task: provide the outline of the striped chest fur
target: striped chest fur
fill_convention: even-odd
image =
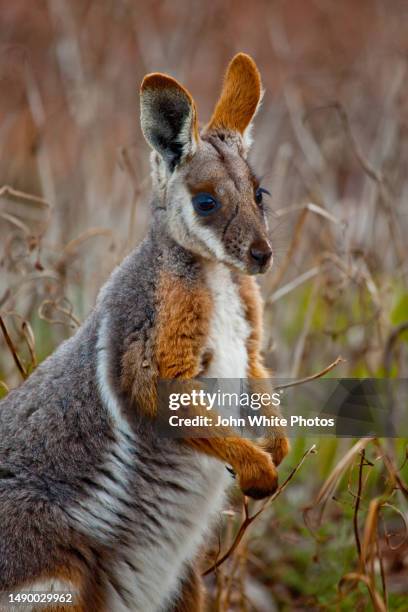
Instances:
[[[158,610],[174,595],[183,567],[196,556],[205,535],[222,508],[231,479],[222,462],[192,451],[172,440],[161,440],[153,445],[129,430],[120,415],[120,409],[108,382],[106,357],[102,339],[107,336],[103,324],[101,330],[99,380],[101,395],[116,424],[116,442],[111,444],[101,482],[102,488],[86,505],[93,510],[98,503],[104,523],[98,523],[89,515],[85,519],[104,539],[121,540],[115,560],[106,576],[110,610]],[[211,293],[212,311],[206,349],[211,350],[212,359],[207,373],[207,377],[237,379],[246,377],[248,362],[246,345],[250,331],[238,290],[227,267],[218,263],[207,271],[207,286]],[[112,474],[113,484],[110,488],[104,480],[108,471]],[[83,512],[86,508],[81,508],[77,520],[84,520]],[[111,501],[104,495],[108,489],[113,493]]]
[[[176,596],[185,567],[194,560],[220,513],[231,478],[223,462],[188,448],[178,440],[150,437],[136,431],[127,422],[113,382],[111,357],[110,328],[112,321],[108,315],[100,320],[97,345],[97,384],[100,398],[112,424],[112,432],[107,440],[103,462],[95,466],[95,472],[89,479],[86,495],[79,497],[75,503],[66,509],[73,529],[91,540],[96,548],[109,552],[100,554],[97,570],[106,601],[106,610],[114,612],[155,612],[165,609]],[[212,304],[209,328],[204,350],[211,350],[212,358],[206,376],[216,378],[238,379],[246,377],[248,364],[247,343],[250,331],[239,292],[228,268],[220,263],[207,271],[206,283],[210,293]]]
[[[159,445],[124,430],[123,423],[117,426],[115,440],[110,446],[91,495],[69,511],[77,530],[81,529],[111,551],[108,558],[100,560],[99,569],[106,595],[106,609],[113,612],[153,612],[164,609],[176,594],[185,565],[194,559],[213,520],[222,506],[230,478],[225,468],[220,462],[189,450],[171,440],[160,440]]]
[[[103,547],[111,551],[108,558],[101,557],[98,567],[107,599],[107,610],[114,612],[152,612],[163,609],[175,595],[186,564],[193,560],[203,542],[204,537],[223,505],[226,489],[232,480],[223,463],[185,447],[180,441],[139,434],[130,427],[121,412],[121,407],[109,377],[110,364],[108,346],[106,342],[109,322],[105,319],[100,328],[98,347],[98,383],[100,394],[113,426],[112,434],[107,445],[104,463],[96,468],[92,484],[86,497],[69,509],[69,515],[75,529],[82,532]]]

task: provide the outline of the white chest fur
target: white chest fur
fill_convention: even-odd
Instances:
[[[213,297],[213,312],[210,324],[208,347],[213,353],[213,357],[206,375],[210,378],[227,378],[234,379],[246,377],[248,361],[246,344],[250,333],[250,328],[245,316],[244,309],[237,287],[232,279],[230,270],[222,264],[218,264],[207,271],[207,281]]]

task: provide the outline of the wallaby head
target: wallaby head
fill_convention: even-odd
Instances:
[[[159,73],[148,74],[144,79],[141,88],[141,125],[145,138],[152,148],[152,174],[160,209],[169,233],[173,239],[187,249],[207,259],[224,263],[247,274],[254,274],[266,271],[272,263],[272,251],[267,232],[267,225],[263,203],[264,190],[247,162],[251,124],[262,97],[261,79],[254,61],[247,55],[240,53],[234,57],[227,69],[221,94],[209,123],[203,129],[199,130],[195,103],[189,92],[172,77]]]

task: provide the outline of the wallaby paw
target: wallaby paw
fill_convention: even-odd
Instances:
[[[278,486],[278,474],[275,466],[270,456],[265,453],[265,460],[263,463],[257,462],[248,466],[245,470],[239,474],[239,484],[242,491],[246,496],[259,500],[271,496],[276,490]]]
[[[290,442],[286,436],[275,436],[277,437],[266,438],[259,442],[259,446],[265,451],[271,455],[275,466],[278,466],[289,452],[290,450]]]

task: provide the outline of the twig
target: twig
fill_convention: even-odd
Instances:
[[[383,496],[371,500],[369,504],[368,512],[365,524],[361,550],[361,571],[371,577],[373,584],[375,579],[374,568],[374,561],[375,555],[374,548],[377,536],[378,528],[378,519],[381,506],[383,502]]]
[[[338,587],[340,592],[342,590],[344,583],[349,582],[355,583],[358,582],[363,582],[367,586],[375,612],[387,612],[385,604],[381,596],[375,588],[371,581],[369,577],[363,574],[352,572],[343,576],[340,581]]]
[[[335,361],[322,370],[314,374],[309,376],[290,383],[286,383],[278,386],[279,390],[300,385],[319,378],[323,376],[332,370],[341,363],[345,363],[347,361],[339,355]]]
[[[397,342],[399,338],[404,332],[408,330],[408,320],[400,324],[393,329],[390,334],[385,344],[383,361],[384,365],[385,376],[389,377],[391,369],[392,355],[394,347]]]
[[[33,369],[38,365],[36,353],[35,348],[35,337],[33,331],[29,322],[21,315],[14,311],[8,311],[7,314],[10,317],[17,319],[21,325],[21,332],[23,336],[29,352],[31,360],[31,365]],[[27,376],[29,369],[26,368]]]
[[[8,332],[5,324],[2,317],[0,315],[0,326],[4,337],[10,351],[12,355],[14,361],[21,375],[24,380],[26,379],[28,375],[24,366],[20,358]]]
[[[339,481],[347,467],[348,467],[353,460],[355,456],[371,442],[375,440],[374,438],[365,438],[359,440],[355,445],[351,447],[338,463],[326,480],[320,489],[313,503],[310,505],[304,508],[303,513],[305,523],[310,532],[316,537],[314,531],[311,526],[308,517],[312,509],[321,504],[321,506],[317,523],[320,523],[326,503],[335,490]]]
[[[271,295],[275,287],[279,285],[287,270],[289,266],[294,254],[296,251],[302,235],[302,230],[307,216],[308,210],[306,206],[301,212],[298,218],[295,226],[292,240],[287,253],[284,260],[282,264],[279,268],[276,275],[272,278],[271,285],[269,290]]]
[[[404,536],[401,541],[397,545],[393,545],[390,541],[391,537],[395,537],[397,535],[401,535],[398,533],[388,533],[385,522],[384,518],[382,517],[384,535],[388,546],[390,550],[397,550],[407,542],[408,536],[408,520],[405,516],[403,512],[393,505],[388,502],[384,502],[383,505],[384,509],[386,507],[392,509],[401,519],[404,526]]]
[[[303,273],[273,293],[266,301],[267,305],[274,303],[305,282],[316,276],[321,270],[321,266],[317,265]]]
[[[32,282],[43,281],[52,281],[61,284],[61,280],[59,276],[52,271],[45,270],[40,273],[27,274],[27,275],[20,278],[15,284],[10,287],[9,286],[1,297],[0,295],[0,308],[4,306],[4,305],[11,297],[16,298],[17,293],[20,291],[23,286],[27,284]]]
[[[383,593],[383,599],[387,610],[388,608],[388,595],[384,565],[380,547],[378,532],[377,533],[376,545],[377,549],[377,556],[379,561],[380,569],[381,580]]]
[[[319,295],[322,282],[322,277],[317,275],[312,285],[312,286],[305,312],[302,329],[297,339],[293,353],[292,364],[290,374],[290,378],[295,378],[298,376],[307,339],[309,335],[312,326],[313,318],[318,302]]]
[[[113,244],[113,234],[112,230],[104,228],[96,227],[94,228],[90,228],[82,233],[78,236],[70,241],[65,245],[61,251],[60,257],[55,264],[55,269],[59,271],[62,267],[66,265],[66,261],[71,257],[75,256],[78,247],[84,242],[90,238],[102,236],[111,238]]]
[[[225,554],[220,558],[201,575],[206,576],[223,564],[233,553],[237,548],[241,541],[247,529],[265,509],[267,505],[271,503],[279,496],[301,467],[308,455],[312,454],[316,452],[316,446],[314,443],[303,455],[300,461],[297,465],[291,472],[284,482],[278,487],[274,494],[265,500],[259,510],[251,516],[249,514],[248,498],[244,498],[244,520],[241,525],[233,542]]]
[[[385,452],[382,447],[380,441],[376,438],[374,442],[378,449],[381,453],[385,467],[387,468],[387,470],[391,477],[392,481],[396,483],[404,496],[408,499],[408,487],[403,481],[398,473],[398,471],[391,460]]]
[[[4,381],[0,380],[0,387],[4,389],[6,393],[7,394],[8,394],[10,390],[8,386]]]
[[[35,347],[35,337],[31,326],[27,320],[23,320],[22,325],[22,330],[31,358],[31,362],[32,368],[36,368],[38,364]]]
[[[0,212],[0,217],[16,226],[19,229],[27,236],[30,234],[30,230],[28,226],[22,221],[13,215],[8,213],[2,212]]]
[[[274,215],[278,217],[285,216],[293,212],[298,211],[302,211],[306,210],[314,213],[325,218],[333,223],[340,225],[347,226],[347,221],[342,221],[330,213],[322,207],[312,202],[307,202],[309,203],[297,205],[297,204],[276,210],[274,211]]]
[[[66,297],[55,300],[44,300],[41,304],[38,310],[38,314],[41,319],[49,323],[54,324],[69,325],[70,328],[74,329],[80,326],[81,324],[80,320],[73,314],[73,306]],[[57,313],[60,313],[68,318],[73,323],[67,323],[67,321],[63,319],[53,318],[46,313],[47,307],[53,307]],[[67,303],[68,307],[64,309],[63,302]]]
[[[360,504],[362,492],[362,482],[363,468],[365,460],[365,449],[362,449],[360,461],[359,465],[358,482],[358,487],[357,494],[355,502],[353,518],[353,522],[356,545],[358,553],[359,558],[361,558],[361,544],[359,535],[358,524],[358,515]]]
[[[0,189],[0,197],[4,197],[11,196],[43,205],[50,209],[50,203],[45,199],[41,197],[17,190],[7,185],[3,185]]]

